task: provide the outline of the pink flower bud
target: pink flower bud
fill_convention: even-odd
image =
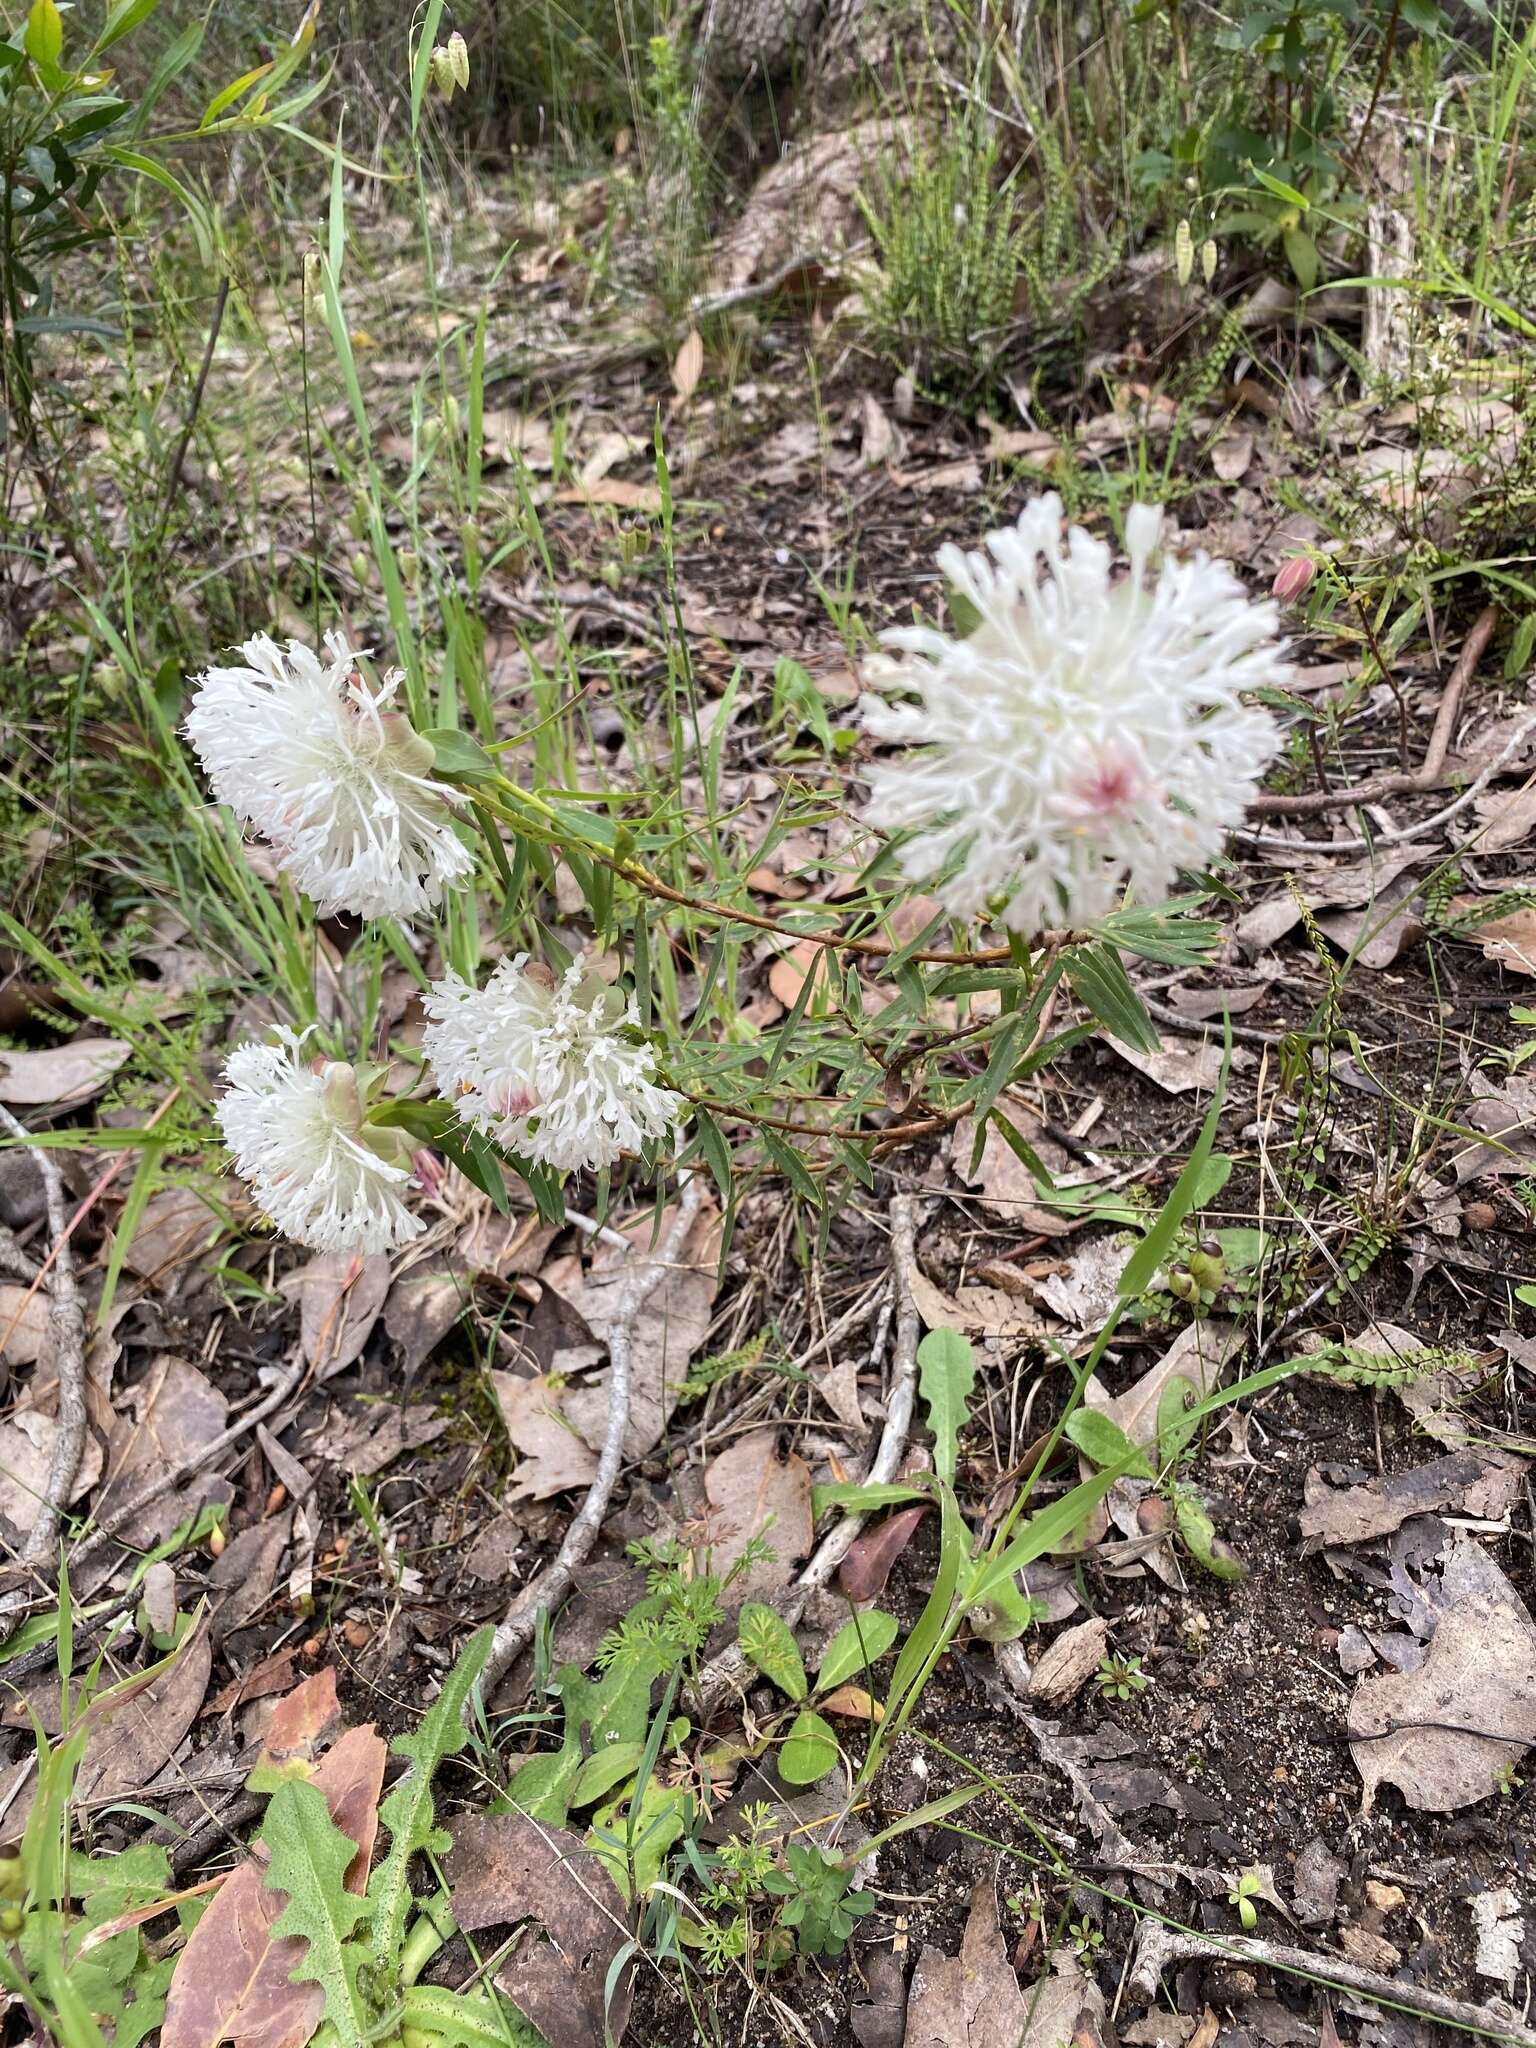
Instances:
[[[1294,603],[1302,597],[1314,579],[1317,568],[1315,560],[1308,555],[1295,555],[1283,561],[1275,576],[1272,587],[1273,595],[1282,603]]]
[[[412,1153],[413,1176],[418,1186],[431,1196],[436,1196],[443,1186],[446,1176],[444,1163],[435,1152],[423,1147]]]

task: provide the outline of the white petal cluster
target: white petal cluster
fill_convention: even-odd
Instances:
[[[1110,548],[1074,526],[1063,544],[1061,499],[1050,493],[1027,504],[1016,526],[987,536],[987,554],[941,549],[937,565],[978,621],[963,640],[927,627],[901,628],[883,636],[896,655],[878,658],[867,680],[883,695],[863,699],[863,723],[875,737],[919,749],[872,767],[869,821],[892,831],[914,830],[901,855],[908,879],[924,885],[958,862],[936,889],[949,912],[965,919],[994,908],[1009,927],[1024,932],[1100,918],[1115,907],[1126,884],[1147,908],[1168,900],[1180,870],[1201,870],[1221,852],[1226,832],[1239,822],[1280,742],[1273,718],[1241,701],[1242,692],[1287,683],[1274,603],[1252,601],[1231,569],[1201,553],[1150,570],[1164,516],[1156,507],[1134,506],[1126,520],[1130,573],[1116,579]]]
[[[278,864],[327,916],[342,910],[363,918],[419,915],[440,901],[445,885],[469,875],[473,859],[452,828],[451,809],[459,794],[430,776],[432,749],[393,706],[399,674],[372,688],[355,668],[355,654],[341,634],[326,636],[326,663],[296,639],[285,650],[264,634],[244,643],[245,666],[212,667],[200,676],[185,728],[216,796],[272,844]]]
[[[276,1227],[292,1241],[318,1251],[384,1252],[419,1236],[425,1225],[408,1208],[403,1197],[412,1177],[402,1134],[366,1125],[357,1076],[346,1063],[303,1060],[299,1035],[280,1027],[275,1044],[245,1043],[230,1053],[223,1070],[227,1088],[215,1112],[238,1171]]]
[[[639,1023],[633,1004],[573,963],[560,981],[522,955],[500,962],[481,991],[454,974],[433,985],[424,1001],[430,1020],[422,1041],[439,1089],[465,1120],[501,1145],[558,1170],[599,1169],[669,1132],[685,1111],[682,1097],[654,1083],[655,1057],[651,1047],[624,1034]]]

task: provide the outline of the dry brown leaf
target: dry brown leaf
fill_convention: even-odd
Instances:
[[[1405,874],[1394,878],[1369,905],[1346,910],[1325,911],[1317,915],[1317,926],[1341,952],[1369,970],[1393,965],[1405,947],[1416,944],[1426,931],[1421,908],[1417,902],[1418,886],[1414,878]]]
[[[951,1165],[962,1180],[978,1189],[981,1206],[995,1217],[1031,1235],[1061,1236],[1073,1230],[1077,1219],[1044,1204],[1032,1174],[994,1122],[988,1122],[982,1154],[973,1176],[970,1165],[975,1143],[975,1124],[967,1119],[958,1124],[951,1145]],[[1081,1185],[1095,1177],[1044,1135],[1037,1120],[1024,1105],[1005,1095],[999,1105],[1000,1111],[1033,1149],[1057,1185]]]
[[[1028,1990],[1022,1990],[1009,1960],[998,1923],[994,1877],[988,1875],[975,1884],[959,1957],[949,1959],[936,1949],[924,1948],[913,1972],[908,2001],[905,2048],[1062,2048],[1062,2044],[1093,2037],[1103,2020],[1104,2000],[1096,1985],[1084,1975],[1071,1949],[1058,1948],[1052,1973]]]
[[[303,1937],[271,1938],[271,1927],[287,1906],[287,1895],[264,1884],[268,1864],[252,1855],[232,1872],[190,1935],[172,1977],[160,2039],[161,2048],[215,2048],[227,2040],[237,2048],[301,2048],[314,2032],[324,2010],[324,1992],[317,1982],[292,1982],[291,1971],[305,1956]],[[325,1798],[333,1821],[358,1847],[345,1878],[346,1889],[358,1895],[365,1890],[377,1825],[377,1806],[387,1755],[386,1746],[369,1724],[350,1730],[320,1762],[310,1780]]]
[[[126,1396],[127,1413],[115,1419],[108,1445],[108,1483],[95,1507],[98,1520],[107,1517],[154,1480],[206,1448],[226,1429],[228,1418],[228,1399],[193,1364],[163,1353],[153,1360],[147,1374]],[[148,1549],[173,1531],[203,1499],[229,1498],[228,1489],[218,1494],[204,1478],[192,1481],[149,1505],[119,1531],[125,1542]]]
[[[907,1273],[912,1299],[925,1326],[931,1329],[952,1328],[966,1334],[1004,1338],[1037,1335],[1046,1327],[1045,1320],[1030,1304],[996,1286],[965,1285],[952,1297],[931,1282],[914,1263]]]
[[[73,1796],[78,1804],[104,1804],[121,1798],[141,1798],[171,1759],[196,1718],[207,1691],[212,1659],[212,1633],[205,1622],[187,1635],[173,1663],[147,1687],[116,1706],[90,1738],[76,1778]]]
[[[1514,1073],[1472,1101],[1458,1121],[1496,1142],[1464,1146],[1453,1155],[1451,1162],[1458,1186],[1485,1175],[1528,1174],[1536,1162],[1536,1075]]]
[[[1212,469],[1219,480],[1229,482],[1237,482],[1252,464],[1256,438],[1251,431],[1244,430],[1227,436],[1216,443],[1211,452]]]
[[[57,1419],[26,1406],[0,1420],[0,1511],[22,1534],[33,1528],[46,1484],[58,1431]],[[100,1447],[89,1435],[70,1500],[80,1499],[99,1479],[103,1465]]]
[[[615,506],[620,509],[659,515],[662,509],[660,487],[607,476],[590,486],[566,487],[555,493],[555,503],[565,503]]]
[[[1488,921],[1466,934],[1468,940],[1480,946],[1484,957],[1520,974],[1536,976],[1536,906],[1525,906],[1503,917]]]
[[[772,1559],[755,1566],[731,1586],[725,1602],[733,1611],[748,1599],[766,1599],[786,1585],[796,1562],[809,1551],[812,1539],[810,1467],[795,1453],[778,1456],[776,1428],[768,1427],[740,1437],[712,1460],[704,1473],[709,1512],[711,1570],[723,1578],[754,1536],[762,1536],[774,1552]]]
[[[383,1307],[391,1283],[388,1255],[350,1252],[321,1253],[280,1284],[284,1293],[297,1293],[300,1305],[300,1343],[306,1360],[315,1366],[317,1378],[324,1383],[358,1359]]]
[[[466,1815],[453,1823],[453,1847],[443,1862],[456,1920],[468,1932],[533,1920],[548,1939],[525,1938],[494,1980],[554,2048],[600,2048],[623,2037],[633,1989],[629,1966],[622,1972],[609,2000],[608,1972],[629,1937],[629,1911],[607,1870],[574,1833],[517,1814]]]
[[[77,1105],[100,1092],[130,1055],[131,1047],[116,1040],[97,1038],[79,1038],[67,1044],[34,1051],[0,1050],[0,1101],[13,1106],[50,1106]]]
[[[1219,1039],[1207,1037],[1199,1041],[1183,1041],[1164,1047],[1156,1053],[1148,1053],[1128,1046],[1107,1032],[1100,1032],[1100,1036],[1122,1060],[1165,1092],[1178,1094],[1193,1091],[1208,1093],[1214,1089],[1222,1069],[1223,1053]],[[1233,1066],[1237,1066],[1242,1048],[1236,1048],[1233,1055]]]
[[[1042,1302],[1066,1323],[1079,1329],[1098,1332],[1118,1296],[1120,1279],[1132,1249],[1110,1232],[1084,1240],[1072,1257],[1066,1274],[1049,1273],[1034,1284]]]
[[[819,1710],[832,1716],[869,1722],[878,1722],[883,1718],[884,1708],[866,1689],[852,1685],[842,1685],[818,1701]]]
[[[1511,791],[1489,790],[1477,799],[1474,806],[1481,828],[1470,850],[1476,853],[1489,854],[1523,846],[1536,834],[1536,783]]]
[[[704,365],[704,344],[702,336],[697,329],[691,329],[679,349],[671,367],[671,378],[678,403],[685,403],[692,396],[698,385]]]
[[[690,1361],[709,1329],[717,1287],[721,1224],[719,1210],[704,1200],[676,1266],[648,1298],[635,1321],[631,1342],[631,1411],[625,1442],[625,1458],[642,1459],[659,1442],[676,1404]],[[649,1212],[627,1232],[634,1250],[629,1259],[607,1245],[599,1247],[589,1271],[583,1272],[578,1256],[555,1261],[545,1270],[544,1281],[572,1307],[597,1339],[604,1340],[629,1278],[653,1254],[653,1220]],[[592,1383],[567,1390],[562,1407],[592,1448],[600,1449],[605,1435],[608,1407],[605,1372]],[[657,1244],[664,1240],[671,1210],[661,1217]]]
[[[1109,1397],[1095,1375],[1083,1390],[1086,1404],[1107,1415],[1136,1446],[1146,1448],[1155,1444],[1158,1406],[1164,1389],[1174,1377],[1184,1376],[1202,1397],[1218,1387],[1236,1350],[1233,1323],[1215,1317],[1191,1322],[1178,1334],[1164,1356],[1118,1397]]]
[[[136,1275],[146,1278],[171,1271],[218,1237],[221,1227],[205,1201],[191,1188],[169,1187],[152,1195],[124,1256],[124,1264]]]
[[[409,1381],[472,1304],[472,1284],[464,1271],[440,1256],[410,1269],[392,1282],[383,1310],[385,1333],[400,1347],[402,1372]]]
[[[1450,1509],[1478,1520],[1502,1519],[1520,1491],[1524,1462],[1501,1452],[1465,1449],[1404,1472],[1377,1477],[1358,1485],[1331,1487],[1314,1468],[1306,1479],[1306,1503],[1300,1514],[1303,1556],[1327,1547],[1363,1542],[1391,1533],[1410,1517]]]
[[[510,1501],[547,1499],[560,1492],[589,1486],[597,1471],[598,1458],[564,1412],[559,1396],[563,1381],[548,1373],[526,1378],[506,1372],[492,1372],[491,1377],[509,1439],[519,1456],[506,1497]]]
[[[768,984],[771,992],[788,1010],[799,1000],[804,984],[821,970],[819,984],[814,984],[808,1001],[814,1003],[817,993],[826,991],[830,969],[827,965],[828,949],[805,939],[776,958],[769,969]]]
[[[1536,1736],[1536,1627],[1512,1585],[1471,1538],[1456,1542],[1442,1577],[1442,1597],[1447,1599],[1419,1669],[1361,1679],[1349,1705],[1346,1724],[1352,1753],[1364,1785],[1364,1809],[1369,1812],[1381,1783],[1397,1785],[1410,1808],[1445,1813],[1493,1797],[1503,1769],[1516,1766]]]
[[[839,1568],[839,1586],[848,1600],[857,1604],[874,1599],[882,1592],[896,1561],[911,1541],[929,1508],[926,1503],[897,1510],[855,1537]]]
[[[6,1284],[0,1286],[0,1353],[14,1366],[34,1364],[50,1345],[49,1324],[52,1303],[45,1290]]]
[[[980,462],[974,456],[967,456],[928,468],[904,471],[891,470],[891,482],[900,488],[922,495],[941,492],[971,493],[981,490],[983,481]]]

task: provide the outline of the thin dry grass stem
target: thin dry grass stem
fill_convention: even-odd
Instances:
[[[598,1470],[552,1564],[519,1592],[498,1628],[480,1682],[481,1696],[487,1698],[531,1639],[540,1609],[553,1610],[574,1587],[576,1575],[593,1549],[619,1477],[631,1404],[633,1335],[640,1311],[679,1260],[703,1200],[704,1180],[695,1174],[683,1185],[674,1217],[654,1256],[636,1263],[626,1278],[607,1335],[610,1366],[607,1422]]]
[[[1450,1997],[1399,1977],[1390,1978],[1334,1956],[1315,1953],[1250,1936],[1211,1937],[1172,1928],[1157,1920],[1145,1919],[1139,1932],[1128,1988],[1133,1997],[1149,2004],[1157,2000],[1162,1973],[1170,1965],[1188,1960],[1211,1959],[1254,1964],[1360,1994],[1393,2008],[1409,2011],[1476,2034],[1515,2044],[1515,2048],[1536,2048],[1536,2033],[1495,2011],[1489,2004],[1476,2004]]]
[[[1271,817],[1313,816],[1377,801],[1396,795],[1419,793],[1436,785],[1448,753],[1465,693],[1501,617],[1498,606],[1485,606],[1474,620],[1446,682],[1423,763],[1417,771],[1388,773],[1352,787],[1291,796],[1262,792],[1249,807],[1252,814]]]
[[[865,1484],[885,1484],[897,1479],[906,1452],[916,1393],[916,1356],[921,1327],[910,1279],[916,1260],[916,1200],[911,1194],[899,1193],[891,1201],[891,1272],[896,1304],[896,1331],[884,1426]],[[842,1518],[823,1540],[777,1608],[789,1627],[797,1626],[811,1593],[826,1589],[864,1522],[864,1516],[852,1513]],[[751,1668],[735,1642],[703,1668],[691,1692],[695,1711],[706,1720],[732,1690],[741,1688]]]
[[[73,1492],[86,1441],[85,1348],[84,1313],[77,1284],[62,1174],[49,1151],[32,1143],[31,1135],[7,1107],[0,1106],[0,1126],[30,1149],[43,1184],[53,1267],[49,1321],[58,1391],[58,1427],[36,1519],[22,1546],[19,1562],[24,1566],[38,1565],[51,1552],[60,1518]],[[0,1596],[0,1626],[28,1603],[25,1587],[19,1584]]]

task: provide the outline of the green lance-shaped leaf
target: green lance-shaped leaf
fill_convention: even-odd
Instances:
[[[748,1602],[742,1608],[738,1625],[740,1649],[746,1658],[766,1677],[791,1699],[797,1701],[805,1698],[808,1688],[803,1663],[791,1630],[773,1608],[761,1602]]]
[[[275,1937],[300,1937],[308,1944],[303,1958],[291,1973],[293,1981],[316,1981],[323,1990],[326,2015],[341,2048],[363,2048],[371,2019],[357,1982],[357,1969],[365,1951],[350,1940],[359,1922],[369,1911],[369,1901],[345,1890],[345,1874],[357,1855],[357,1844],[332,1820],[324,1796],[314,1785],[293,1780],[281,1786],[270,1801],[262,1833],[271,1857],[265,1885],[288,1895],[288,1904],[272,1928]]]
[[[398,1955],[412,1901],[409,1879],[409,1862],[418,1849],[446,1855],[452,1838],[436,1824],[431,1784],[441,1760],[459,1753],[469,1737],[463,1716],[490,1651],[494,1631],[488,1626],[471,1637],[415,1734],[399,1736],[392,1745],[394,1753],[408,1758],[410,1767],[380,1806],[380,1819],[390,1832],[390,1848],[374,1872],[367,1895],[374,1911],[373,1946],[376,1960],[388,1970]]]
[[[975,1378],[970,1341],[952,1329],[931,1330],[918,1347],[919,1389],[935,1439],[934,1459],[936,1475],[949,1486],[954,1484],[959,1430],[968,1417],[968,1404]]]

